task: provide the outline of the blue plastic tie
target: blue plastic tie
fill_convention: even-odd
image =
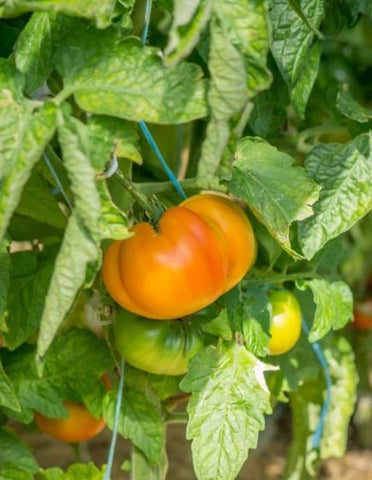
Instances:
[[[168,165],[150,132],[145,122],[143,121],[139,121],[140,127],[146,139],[162,165],[168,177],[174,185],[177,191],[183,199],[186,199],[187,197],[176,177],[173,172]],[[145,45],[147,39],[151,15],[152,5],[152,0],[147,0],[145,10],[145,25],[142,37],[142,44]]]
[[[331,395],[332,381],[331,376],[327,362],[326,358],[320,345],[318,342],[312,342],[311,345],[318,359],[323,371],[326,383],[326,397],[321,410],[319,419],[318,424],[315,431],[313,435],[312,443],[312,447],[316,449],[320,447],[321,440],[323,433],[325,421],[330,408],[331,402]],[[309,329],[305,319],[302,319],[302,325],[303,329],[308,336],[309,334]]]
[[[67,195],[52,164],[46,154],[44,152],[43,156],[44,160],[52,175],[57,185],[58,189],[59,190],[55,193],[61,193],[65,200],[71,211],[73,210],[73,206],[69,200]]]
[[[120,366],[120,377],[117,397],[116,400],[114,419],[112,434],[106,468],[103,480],[110,480],[111,471],[112,469],[115,451],[117,439],[118,431],[118,426],[123,393],[125,364],[124,359],[122,359]]]
[[[187,197],[176,177],[168,165],[161,153],[145,122],[141,120],[139,123],[142,131],[149,144],[157,156],[163,167],[167,175],[171,181],[174,185],[177,191],[183,199],[186,199]]]

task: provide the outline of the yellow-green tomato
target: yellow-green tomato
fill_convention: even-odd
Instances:
[[[146,319],[128,311],[120,309],[115,320],[114,328],[115,344],[118,351],[129,364],[137,368],[153,374],[172,375],[180,375],[186,373],[189,359],[205,346],[208,336],[201,329],[199,319],[166,320],[162,321]]]
[[[280,355],[290,350],[297,342],[301,333],[301,311],[300,306],[295,296],[287,290],[269,291],[269,296],[272,312],[272,318],[270,326],[270,332],[271,338],[268,345],[268,353],[271,355]]]

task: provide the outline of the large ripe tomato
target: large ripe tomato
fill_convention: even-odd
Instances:
[[[372,297],[362,302],[355,303],[354,314],[354,320],[351,326],[358,330],[372,330]]]
[[[56,439],[66,442],[74,443],[88,440],[99,434],[105,426],[105,422],[102,418],[98,419],[92,416],[84,405],[76,402],[66,401],[65,405],[68,411],[68,418],[49,418],[36,411],[35,414],[35,420],[41,431]]]
[[[205,346],[208,336],[202,332],[198,321],[194,319],[176,320],[170,320],[161,322],[144,318],[120,308],[115,320],[114,329],[115,343],[118,351],[128,363],[137,368],[150,373],[168,375],[180,375],[186,373],[189,359]]]
[[[301,333],[301,321],[302,319],[300,306],[295,296],[287,290],[269,291],[269,296],[272,312],[272,316],[270,328],[270,332],[271,338],[268,345],[268,353],[271,355],[278,355],[288,352],[297,342]]]
[[[107,251],[103,263],[102,274],[104,283],[111,296],[124,308],[147,318],[160,319],[169,319],[183,317],[200,310],[214,301],[221,295],[238,283],[254,262],[256,251],[256,244],[251,224],[241,208],[227,198],[214,194],[200,194],[186,200],[177,207],[169,208],[159,221],[158,232],[148,223],[142,222],[135,225],[131,230],[134,234],[131,238],[114,242]]]

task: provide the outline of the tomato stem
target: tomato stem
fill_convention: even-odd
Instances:
[[[171,410],[177,406],[178,404],[186,402],[190,398],[190,394],[186,393],[178,395],[171,397],[165,402],[165,406],[168,411]]]
[[[294,281],[298,279],[309,278],[320,278],[320,276],[313,271],[309,272],[299,272],[288,274],[284,274],[267,277],[258,280],[252,279],[247,280],[245,283],[246,286],[258,286],[270,284],[275,284],[282,283],[288,281]]]
[[[136,189],[148,195],[156,194],[156,195],[176,193],[174,185],[171,181],[166,181],[164,182],[153,182],[135,183],[134,185]],[[180,185],[182,186],[183,190],[190,192],[202,190],[203,186],[199,184],[199,180],[196,176],[192,178],[189,178],[179,181]],[[216,189],[222,192],[227,192],[227,188],[223,185],[219,185]]]
[[[73,89],[68,87],[65,88],[64,88],[53,98],[53,102],[58,105],[59,105],[65,100],[73,94]]]
[[[145,211],[149,217],[149,218],[153,218],[155,215],[155,211],[154,206],[146,195],[141,191],[125,176],[118,171],[115,175],[118,180],[132,196],[141,206]]]
[[[186,412],[171,412],[166,416],[165,421],[168,424],[188,423],[188,416]]]

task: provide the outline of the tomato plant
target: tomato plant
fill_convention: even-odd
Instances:
[[[295,296],[290,292],[283,290],[276,290],[270,292],[269,296],[270,300],[270,305],[272,312],[272,318],[270,326],[270,335],[271,337],[268,346],[268,351],[270,355],[280,355],[290,350],[297,342],[300,336],[301,330],[301,310],[298,302]]]
[[[102,273],[105,285],[112,297],[122,306],[128,310],[149,318],[166,319],[181,317],[195,312],[207,306],[238,283],[254,262],[256,248],[254,236],[250,222],[240,207],[228,199],[221,196],[209,194],[202,194],[188,198],[179,206],[167,210],[160,220],[157,234],[149,223],[140,222],[130,229],[134,236],[114,243],[109,248],[104,259]]]
[[[128,363],[144,371],[161,375],[180,375],[186,373],[188,360],[207,345],[207,337],[200,327],[198,318],[192,320],[188,319],[173,320],[160,322],[140,317],[121,308],[116,317],[114,328],[115,344],[118,351]]]
[[[0,1],[0,275],[0,445],[0,478],[38,480],[77,478],[100,480],[113,476],[111,466],[117,434],[132,443],[131,480],[165,480],[175,442],[166,442],[166,424],[173,422],[187,423],[187,435],[192,445],[192,467],[198,480],[235,480],[257,441],[276,404],[286,401],[293,416],[283,423],[291,426],[287,460],[282,459],[283,480],[316,478],[323,461],[346,454],[349,426],[358,394],[372,398],[370,333],[344,329],[356,311],[354,326],[369,327],[369,301],[362,307],[352,299],[370,298],[367,278],[372,269],[372,109],[371,9],[367,1],[199,0],[124,0],[45,0],[37,2]],[[91,455],[96,464],[73,465],[67,473],[43,468],[45,455],[33,443],[28,451],[23,442],[35,416],[40,428],[72,441],[90,437],[106,423],[113,439],[105,478],[101,456]],[[105,371],[118,372],[110,390],[100,381]],[[114,459],[118,470],[123,461],[118,450]]]

